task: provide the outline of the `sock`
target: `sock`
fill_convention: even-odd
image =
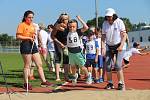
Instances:
[[[113,81],[111,80],[109,80],[108,83],[112,83],[113,85]]]

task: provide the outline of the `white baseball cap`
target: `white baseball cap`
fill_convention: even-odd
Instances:
[[[116,14],[115,10],[111,8],[107,8],[105,12],[105,16],[113,16],[113,14]]]

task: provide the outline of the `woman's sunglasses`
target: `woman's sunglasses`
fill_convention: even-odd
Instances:
[[[60,15],[69,15],[67,13],[63,13]]]

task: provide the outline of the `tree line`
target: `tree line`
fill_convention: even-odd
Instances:
[[[16,40],[14,36],[10,36],[6,33],[0,33],[0,46],[18,46],[20,43],[20,41]]]
[[[13,45],[19,45],[19,41],[15,39],[15,37],[14,36],[10,36],[6,33],[0,33],[0,45],[6,45],[5,41],[6,43],[7,41],[7,45],[12,45],[12,43],[15,43]],[[125,24],[126,28],[128,31],[128,32],[133,31],[135,31],[140,30],[141,26],[146,26],[146,23],[142,22],[143,23],[133,24],[132,24],[128,18],[121,18]],[[87,21],[87,25],[90,26],[95,26],[96,24],[96,18],[94,18],[92,19]],[[101,29],[102,28],[102,24],[104,20],[104,17],[98,17],[98,25]]]
[[[137,24],[132,24],[128,18],[121,18],[125,24],[125,26],[128,31],[128,32],[133,31],[137,31],[141,29],[141,26],[146,26],[147,24],[143,22],[141,22]],[[88,26],[95,26],[96,24],[96,18],[94,18],[92,19],[87,21]],[[104,20],[104,17],[98,17],[98,25],[101,29],[102,28],[102,24]],[[149,25],[150,25],[150,24],[149,23]]]

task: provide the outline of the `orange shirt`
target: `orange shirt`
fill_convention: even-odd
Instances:
[[[17,30],[16,35],[20,35],[28,37],[33,37],[35,33],[35,29],[33,25],[34,24],[31,24],[29,25],[24,22],[23,22],[19,24]]]

